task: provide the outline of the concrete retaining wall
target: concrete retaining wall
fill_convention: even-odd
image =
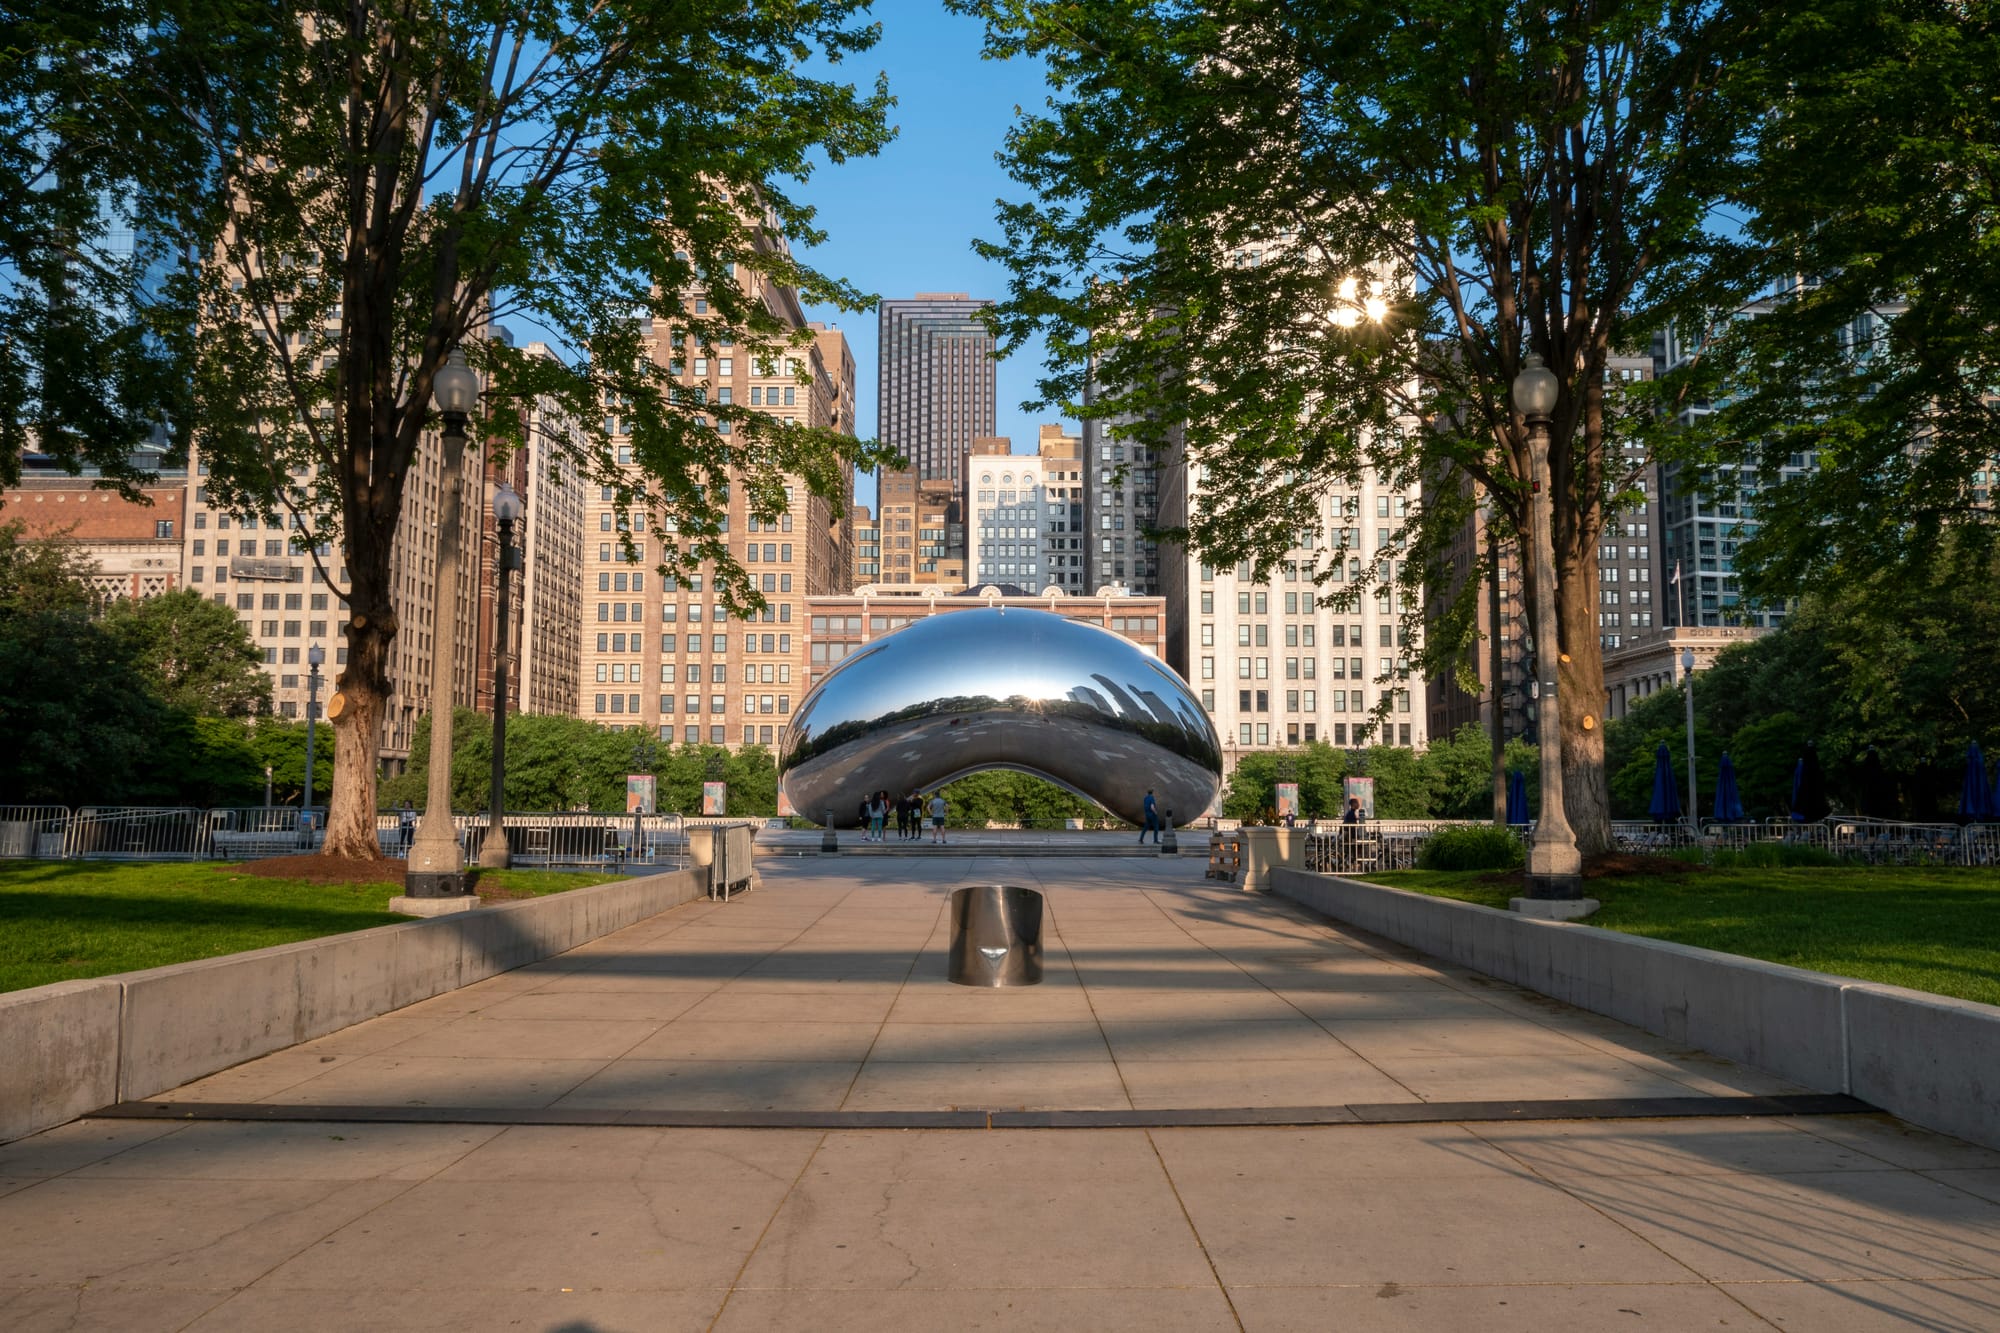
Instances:
[[[116,1100],[121,989],[114,981],[92,980],[60,983],[0,995],[0,1142],[67,1121]]]
[[[578,946],[704,895],[708,872],[689,870],[602,884],[519,902],[172,966],[0,995],[0,1143],[37,1132],[117,1101],[149,1097],[208,1074]]]
[[[1486,907],[1325,875],[1278,868],[1271,875],[1273,890],[1331,917],[1440,958],[1821,1091],[1846,1092],[1911,1122],[2000,1148],[2000,1009],[1576,924],[1541,921]]]

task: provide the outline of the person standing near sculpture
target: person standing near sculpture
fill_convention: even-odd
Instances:
[[[1147,833],[1152,833],[1155,844],[1159,845],[1162,826],[1154,790],[1149,788],[1146,793],[1143,804],[1144,824],[1139,840],[1141,844],[1145,843]]]
[[[933,795],[929,803],[929,808],[935,843],[941,845],[946,841],[944,831],[947,807],[947,803],[940,790]]]

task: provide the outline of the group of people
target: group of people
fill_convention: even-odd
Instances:
[[[933,793],[928,802],[918,790],[911,789],[902,796],[892,798],[888,790],[880,791],[865,798],[860,807],[860,819],[865,830],[864,841],[885,842],[887,821],[893,814],[898,838],[904,840],[920,840],[923,835],[924,816],[928,813],[935,843],[942,844],[946,841],[944,831],[947,803],[941,792]]]

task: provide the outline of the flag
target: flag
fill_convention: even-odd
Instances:
[[[1673,576],[1671,582],[1678,588],[1681,581],[1681,564],[1677,559]]]

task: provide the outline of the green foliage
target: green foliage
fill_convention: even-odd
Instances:
[[[234,613],[192,595],[169,594],[153,603],[114,602],[99,619],[93,590],[83,581],[90,569],[59,543],[23,541],[19,525],[0,524],[0,732],[10,743],[0,749],[0,801],[224,806],[262,803],[264,765],[275,767],[279,800],[296,802],[303,785],[303,724],[270,717],[216,716],[210,709],[245,710],[268,697],[268,682]],[[333,756],[332,729],[320,727],[317,783],[323,795],[330,785]]]
[[[1343,780],[1350,775],[1374,777],[1376,816],[1395,819],[1490,819],[1494,816],[1491,740],[1477,724],[1468,724],[1449,737],[1434,739],[1425,751],[1378,745],[1356,753],[1320,742],[1285,751],[1241,754],[1225,790],[1223,813],[1230,818],[1255,818],[1264,810],[1275,808],[1275,786],[1280,780],[1297,782],[1302,818],[1338,818],[1345,806]],[[1536,749],[1517,739],[1509,742],[1505,752],[1506,767],[1526,771],[1532,802],[1539,769]]]
[[[1426,870],[1452,871],[1475,870],[1506,870],[1519,868],[1524,862],[1525,850],[1521,841],[1510,829],[1490,825],[1440,830],[1427,839],[1419,853],[1418,868]]]
[[[30,246],[43,265],[23,290],[52,294],[20,321],[38,341],[4,339],[13,285],[0,294],[2,471],[57,393],[85,402],[117,369],[50,355],[84,303],[66,297],[77,231],[107,232],[88,212],[98,186],[143,203],[144,233],[169,264],[151,343],[136,328],[127,346],[160,350],[170,394],[123,395],[200,451],[213,501],[288,526],[292,552],[318,565],[351,612],[339,729],[373,744],[401,615],[390,563],[420,449],[436,447],[435,376],[457,350],[483,375],[479,437],[498,457],[528,446],[530,403],[555,408],[573,428],[536,437],[535,450],[566,450],[586,484],[611,488],[633,531],[676,532],[642,557],[656,567],[701,572],[731,611],[763,602],[724,532],[732,488],[741,512],[774,521],[802,486],[843,506],[854,466],[895,465],[894,456],[850,436],[685,390],[684,359],[718,346],[763,364],[791,360],[809,389],[813,336],[770,291],[789,288],[807,308],[863,310],[875,299],[805,259],[827,239],[796,191],[811,172],[876,152],[889,138],[887,84],[842,79],[879,35],[861,0],[645,0],[518,6],[439,0],[420,15],[379,0],[294,12],[228,0],[157,5],[85,0],[92,21],[29,24],[8,47],[55,33],[49,59],[0,63],[0,107],[32,113],[0,139],[0,198],[51,207],[73,183],[61,230]],[[356,857],[373,852],[361,814],[377,804],[373,766],[360,765],[334,797],[330,848]],[[561,356],[542,356],[487,335],[494,320],[519,316]],[[87,352],[106,330],[102,321],[69,339]],[[75,119],[77,105],[106,112],[102,125]],[[120,296],[137,298],[141,284],[107,280]],[[321,555],[342,543],[345,574]]]
[[[1990,927],[2000,907],[2000,880],[1988,872],[1900,867],[1832,868],[1814,865],[1799,868],[1688,870],[1682,874],[1607,877],[1590,880],[1590,894],[1603,902],[1591,926],[1991,1004],[2000,1003],[2000,937]],[[1411,871],[1367,875],[1380,883],[1503,909],[1519,889],[1479,873]]]
[[[273,769],[273,799],[280,804],[300,804],[304,795],[306,723],[267,715],[258,718],[248,737],[260,771],[266,764]],[[319,723],[316,728],[312,804],[324,806],[331,792],[336,730],[328,723]]]
[[[187,425],[189,333],[196,321],[186,290],[169,281],[199,246],[181,246],[150,223],[181,211],[213,186],[218,162],[197,121],[164,113],[159,94],[227,115],[269,99],[253,58],[288,21],[234,0],[80,0],[59,5],[9,6],[0,30],[0,193],[7,201],[0,220],[0,346],[0,485],[17,480],[24,450],[40,450],[75,472],[88,464],[105,481],[128,491],[142,474],[133,455],[167,423]]]
[[[1870,744],[1877,746],[1895,788],[1899,814],[1915,820],[1955,816],[1966,743],[1975,739],[1990,752],[2000,743],[2000,680],[1992,666],[2000,657],[2000,559],[1989,558],[1973,578],[1961,576],[1948,561],[1926,576],[1887,572],[1837,583],[1801,600],[1781,630],[1726,650],[1694,682],[1699,793],[1704,817],[1711,811],[1719,755],[1730,752],[1747,816],[1763,819],[1787,814],[1794,766],[1808,741],[1816,745],[1835,809],[1855,810],[1861,758]],[[1685,783],[1685,696],[1677,688],[1647,697],[1606,729],[1614,812],[1621,818],[1643,818],[1650,797],[1654,745],[1666,742],[1680,783]]]
[[[1544,358],[1559,381],[1547,458],[1567,686],[1578,700],[1601,684],[1595,549],[1607,512],[1630,494],[1629,446],[1655,427],[1643,390],[1606,389],[1608,357],[1672,322],[1684,277],[1738,240],[1709,221],[1728,189],[1744,124],[1765,112],[1725,95],[1732,11],[1665,0],[1598,9],[1345,0],[1304,7],[1278,0],[1245,0],[1222,7],[1165,0],[948,0],[986,21],[988,55],[1045,60],[1054,92],[1046,105],[1021,111],[1002,159],[1035,197],[999,206],[1000,238],[977,247],[1012,273],[994,323],[1009,348],[1044,338],[1049,361],[1039,392],[1136,447],[1141,468],[1165,458],[1200,470],[1200,502],[1165,533],[1219,568],[1246,563],[1259,578],[1290,562],[1335,606],[1389,594],[1413,627],[1430,620],[1411,652],[1419,677],[1448,673],[1472,647],[1469,605],[1441,569],[1480,487],[1507,535],[1528,528],[1531,448],[1509,390],[1530,353]],[[1390,548],[1301,545],[1301,533],[1326,533],[1328,496],[1351,495],[1363,478],[1426,485],[1425,503],[1392,531]],[[1608,842],[1598,741],[1576,706],[1562,717],[1572,817],[1586,845]]]
[[[0,864],[0,992],[183,962],[394,923],[408,919],[388,912],[389,899],[403,890],[387,862],[381,882],[331,885],[256,876],[237,865],[162,863],[37,862]],[[510,897],[537,895],[581,887],[619,876],[592,872],[482,871],[481,888],[497,885]]]
[[[170,714],[151,693],[127,643],[94,618],[92,592],[81,580],[89,568],[56,543],[23,540],[19,523],[0,524],[0,738],[0,801],[55,802],[142,800],[150,795],[149,753]]]
[[[1684,392],[1718,401],[1720,410],[1697,424],[1706,457],[1735,468],[1749,445],[1760,527],[1735,558],[1750,593],[1774,600],[1880,572],[1924,580],[1936,564],[1979,579],[2000,532],[1991,503],[2000,430],[1991,395],[2000,375],[2000,6],[1989,0],[1817,0],[1745,10],[1737,94],[1759,113],[1737,202],[1756,246],[1743,252],[1755,279],[1776,294],[1754,319],[1721,319]],[[1728,274],[1714,308],[1728,316],[1740,275]],[[1784,468],[1802,454],[1816,458],[1814,471],[1781,479]]]
[[[995,769],[971,774],[946,785],[942,790],[947,802],[947,822],[953,827],[980,827],[989,822],[1046,827],[1055,826],[1068,819],[1099,821],[1114,820],[1101,807],[1043,778],[1013,770]],[[1178,823],[1193,818],[1175,813]]]
[[[125,640],[136,664],[151,678],[153,695],[170,708],[209,717],[244,717],[270,710],[271,678],[262,670],[262,655],[236,612],[186,587],[139,601],[120,599],[106,607],[105,627]]]
[[[1675,859],[1719,869],[1780,869],[1841,866],[1845,863],[1830,850],[1800,844],[1778,843],[1754,843],[1741,848],[1722,848],[1707,850],[1700,848],[1683,848],[1669,854]]]
[[[627,775],[650,770],[656,776],[657,808],[664,813],[701,814],[703,784],[711,779],[728,782],[728,814],[750,817],[776,814],[776,770],[773,756],[761,746],[749,746],[733,753],[720,746],[667,746],[634,732],[616,732],[572,716],[511,714],[507,724],[506,805],[509,810],[625,810]],[[492,744],[491,716],[459,707],[453,717],[452,805],[460,811],[483,811],[490,807]],[[383,781],[378,789],[383,809],[407,800],[420,810],[427,805],[431,719],[425,714],[413,729],[410,764],[406,772]]]

